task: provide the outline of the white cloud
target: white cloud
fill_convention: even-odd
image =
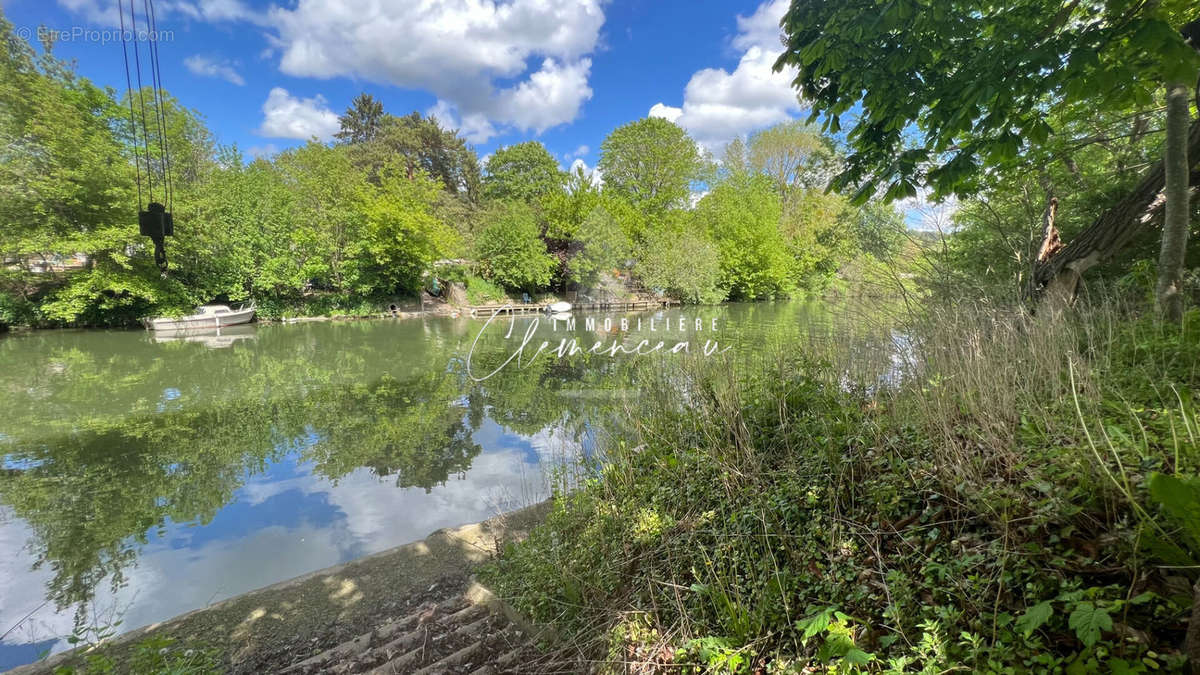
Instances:
[[[265,137],[307,140],[313,137],[323,140],[329,140],[340,128],[337,114],[329,109],[324,98],[319,95],[309,98],[292,97],[286,89],[275,87],[270,92],[262,108],[264,119],[257,133]]]
[[[781,51],[779,22],[788,6],[788,0],[770,0],[760,5],[753,15],[737,17],[739,31],[732,41],[733,47],[743,52],[738,64],[732,72],[719,68],[707,68],[694,73],[685,89],[682,106],[674,107],[661,102],[651,107],[649,115],[668,119],[682,126],[704,147],[716,153],[731,139],[790,119],[803,109],[791,84],[797,72],[790,67],[778,73],[773,72],[773,66]]]
[[[649,114],[650,117],[658,117],[666,119],[672,122],[677,122],[683,113],[683,108],[668,106],[660,102],[651,107]]]
[[[118,26],[120,19],[117,4],[98,0],[58,0],[59,5],[70,12],[83,16],[92,23],[107,26]],[[130,19],[128,15],[125,18],[127,25]]]
[[[570,160],[583,157],[590,153],[590,147],[585,144],[578,146],[575,150],[563,154],[563,158],[566,160]]]
[[[238,73],[233,63],[226,60],[216,60],[200,55],[194,55],[186,58],[184,64],[188,70],[194,74],[206,77],[215,77],[242,87],[245,83],[244,78]]]
[[[454,105],[439,99],[433,107],[426,111],[426,115],[435,118],[443,127],[458,130],[465,139],[472,143],[484,143],[498,132],[485,115],[476,113],[466,115],[460,119]]]
[[[251,9],[245,4],[239,0],[200,0],[194,3],[183,2],[175,3],[180,10],[185,12],[184,7],[190,4],[194,7],[200,18],[206,21],[216,22],[221,21],[247,21],[258,24],[264,24],[267,16]]]
[[[540,132],[576,119],[584,102],[591,98],[589,55],[595,51],[605,19],[601,0],[444,0],[440,1],[308,0],[276,4],[264,11],[255,11],[243,0],[161,0],[161,15],[175,14],[199,21],[216,22],[243,21],[268,28],[268,47],[262,53],[271,59],[278,55],[280,71],[291,76],[323,78],[348,77],[432,92],[438,98],[437,109],[473,142],[483,142],[507,129]],[[100,0],[58,0],[67,10],[116,25],[116,8]]]
[[[732,41],[732,46],[737,49],[748,50],[752,47],[757,46],[769,49],[778,53],[782,51],[782,47],[780,22],[789,5],[789,0],[769,0],[758,7],[751,16],[737,16],[738,33]]]
[[[260,145],[255,145],[247,148],[246,153],[251,157],[256,158],[268,158],[278,153],[280,149],[276,144],[270,143]]]
[[[490,106],[493,115],[502,121],[510,123],[524,130],[533,130],[539,133],[559,124],[575,120],[583,102],[592,98],[592,89],[587,85],[591,62],[587,57],[571,63],[562,64],[548,57],[543,62],[539,70],[530,75],[528,79],[511,88],[498,91]]]
[[[593,95],[588,83],[591,61],[587,56],[595,50],[604,18],[600,0],[514,0],[502,4],[491,0],[450,0],[446,2],[380,2],[376,0],[347,0],[337,3],[301,0],[293,7],[273,7],[268,15],[275,32],[271,39],[280,56],[280,69],[288,75],[319,78],[356,77],[403,87],[428,90],[438,98],[437,108],[444,115],[460,121],[462,130],[477,141],[495,134],[502,125],[539,132],[575,119],[583,102]],[[495,81],[519,79],[512,87],[496,88]]]

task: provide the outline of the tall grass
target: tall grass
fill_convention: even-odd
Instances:
[[[605,463],[579,489],[562,495],[549,522],[524,545],[507,551],[485,575],[519,609],[562,630],[573,661],[599,659],[614,671],[651,672],[677,668],[740,672],[823,667],[901,672],[916,669],[1045,670],[1154,662],[1155,667],[1177,666],[1183,600],[1172,596],[1174,571],[1158,568],[1139,543],[1149,529],[1171,536],[1147,497],[1147,477],[1154,471],[1194,475],[1200,465],[1199,420],[1191,392],[1200,381],[1200,314],[1192,313],[1182,329],[1138,318],[1135,310],[1112,300],[1051,319],[981,302],[870,321],[848,313],[829,328],[750,358],[665,364],[606,443]],[[1138,639],[1081,628],[1085,614],[1102,627],[1116,614]]]
[[[1189,396],[1181,395],[1200,380],[1196,346],[1200,344],[1200,321],[1193,313],[1182,328],[1140,318],[1136,308],[1108,297],[1066,314],[1047,319],[1020,309],[981,304],[938,307],[905,319],[905,329],[916,341],[901,385],[885,392],[897,421],[917,426],[933,443],[931,447],[946,475],[966,485],[1026,484],[1047,478],[1047,466],[1060,471],[1065,465],[1081,470],[1080,480],[1109,479],[1110,471],[1147,464],[1195,473],[1197,466],[1195,437],[1185,432],[1196,428],[1197,411]],[[1162,434],[1164,415],[1169,427],[1186,433]],[[1127,481],[1107,481],[1125,495]],[[1054,450],[1054,458],[1043,457],[1044,450]],[[1105,447],[1104,454],[1096,454],[1097,442]]]

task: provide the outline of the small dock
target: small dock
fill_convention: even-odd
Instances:
[[[653,310],[668,307],[675,303],[665,300],[614,301],[608,302],[577,302],[571,303],[571,312],[580,311],[612,311],[616,312]],[[551,303],[529,303],[519,304],[465,307],[463,311],[468,313],[472,316],[488,315],[497,312],[501,315],[527,315],[547,312]]]

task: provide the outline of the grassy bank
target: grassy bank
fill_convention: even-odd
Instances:
[[[605,662],[611,671],[799,672],[803,670],[909,672],[1140,671],[1181,669],[1197,554],[1200,491],[1194,478],[1200,461],[1200,418],[1192,396],[1200,379],[1200,313],[1191,313],[1182,327],[1163,326],[1109,305],[1052,323],[990,307],[927,312],[898,332],[898,352],[870,369],[860,362],[849,372],[845,353],[794,349],[754,363],[694,363],[662,374],[668,384],[629,413],[630,427],[609,438],[606,461],[580,489],[561,494],[550,520],[521,546],[510,547],[485,573],[485,581],[527,615],[558,628],[565,658]]]

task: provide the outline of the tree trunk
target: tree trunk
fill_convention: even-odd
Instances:
[[[1200,673],[1200,580],[1193,585],[1193,604],[1185,639],[1185,654],[1188,660],[1189,672],[1194,673]]]
[[[1159,266],[1156,302],[1160,315],[1164,320],[1176,322],[1181,320],[1183,308],[1182,280],[1189,229],[1189,179],[1190,167],[1187,136],[1187,127],[1190,119],[1188,85],[1176,82],[1167,86],[1166,138],[1164,155],[1165,183],[1165,212]]]
[[[1163,191],[1165,180],[1164,162],[1160,161],[1145,174],[1142,179],[1126,197],[1100,215],[1095,221],[1055,255],[1037,265],[1033,275],[1031,297],[1036,300],[1041,298],[1052,282],[1061,277],[1056,287],[1074,287],[1074,283],[1086,270],[1116,254],[1133,238],[1151,225],[1162,210],[1166,200]],[[1193,122],[1187,136],[1187,161],[1194,164],[1200,157],[1200,122]]]

